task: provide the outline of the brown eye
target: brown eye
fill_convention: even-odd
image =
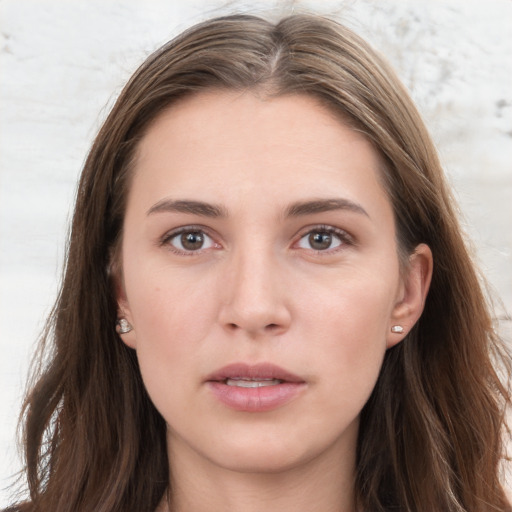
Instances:
[[[170,244],[175,249],[180,253],[187,253],[196,252],[213,247],[215,245],[211,237],[202,231],[198,230],[185,230],[169,237],[166,242]]]
[[[311,232],[308,237],[308,241],[311,248],[315,250],[324,250],[330,248],[332,241],[332,237],[330,233],[324,232]]]
[[[320,228],[312,230],[302,236],[298,243],[298,248],[307,249],[315,251],[325,251],[334,249],[346,243],[349,238],[347,234],[344,232],[335,228]]]
[[[180,239],[182,247],[186,250],[192,251],[196,250],[201,249],[204,243],[204,237],[202,233],[198,232],[191,232],[189,233],[183,233],[180,235]]]

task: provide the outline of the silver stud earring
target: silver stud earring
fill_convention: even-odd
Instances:
[[[395,325],[391,327],[391,332],[394,333],[401,334],[404,332],[404,328],[400,325]]]
[[[130,324],[126,319],[127,318],[119,318],[116,323],[116,332],[119,334],[124,334],[128,333],[133,330],[133,328]]]

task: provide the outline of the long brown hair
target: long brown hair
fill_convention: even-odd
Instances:
[[[362,412],[357,452],[356,496],[360,511],[456,512],[501,511],[511,510],[499,480],[505,405],[509,399],[508,385],[499,380],[498,365],[508,383],[509,362],[495,329],[478,276],[462,238],[454,205],[433,144],[410,98],[390,68],[364,41],[336,22],[312,15],[292,16],[274,24],[256,17],[239,15],[215,19],[193,27],[149,57],[128,82],[96,138],[84,166],[79,185],[62,288],[42,341],[40,364],[24,406],[24,444],[30,501],[15,510],[65,512],[153,512],[163,495],[169,480],[164,421],[149,399],[142,382],[135,353],[119,340],[114,328],[117,309],[111,278],[119,271],[117,257],[134,153],[149,124],[167,107],[185,96],[210,88],[257,89],[266,95],[303,94],[314,96],[372,142],[384,162],[383,180],[395,212],[399,251],[404,258],[422,241],[431,247],[435,263],[432,284],[421,319],[403,342],[388,350],[377,385]]]

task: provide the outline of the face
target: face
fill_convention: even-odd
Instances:
[[[400,341],[411,323],[408,286],[400,276],[392,208],[379,179],[380,160],[369,142],[307,96],[290,96],[264,100],[251,93],[209,92],[184,100],[158,117],[141,142],[127,205],[122,246],[122,280],[119,293],[120,314],[128,319],[134,329],[122,339],[135,350],[149,395],[168,424],[168,441],[171,458],[201,461],[213,466],[245,471],[273,471],[296,467],[321,457],[342,457],[353,462],[359,415],[376,382],[386,349]],[[390,332],[395,322],[407,327],[403,335]]]

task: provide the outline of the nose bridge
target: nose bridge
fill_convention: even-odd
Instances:
[[[222,323],[232,329],[244,330],[252,334],[262,333],[269,331],[282,331],[288,327],[290,320],[290,312],[287,306],[286,293],[281,278],[280,263],[271,245],[263,240],[253,238],[251,242],[235,249],[229,266],[225,294],[225,301],[222,309],[221,318]]]

